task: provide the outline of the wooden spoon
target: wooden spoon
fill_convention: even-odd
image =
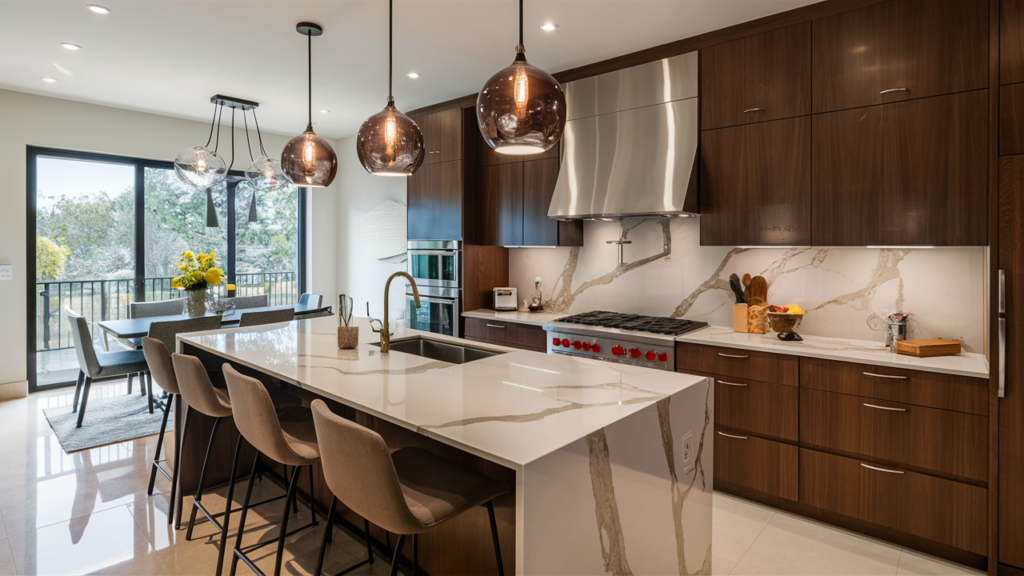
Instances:
[[[742,283],[744,287],[744,295],[745,301],[749,302],[751,294],[750,293],[751,276],[749,273],[744,275],[742,278]]]
[[[765,278],[758,276],[752,278],[750,288],[751,299],[758,298],[767,301],[768,291],[768,284]]]

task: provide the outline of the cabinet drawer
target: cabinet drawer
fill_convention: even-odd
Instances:
[[[794,386],[798,384],[799,370],[797,357],[737,349],[700,345],[680,342],[676,344],[676,359],[677,369],[773,383]]]
[[[799,399],[797,387],[725,377],[709,376],[715,380],[715,423],[722,427],[761,436],[793,442],[798,442]]]
[[[988,446],[988,418],[982,416],[802,388],[800,392],[800,441],[805,444],[907,466],[983,482],[987,480]]]
[[[475,339],[520,348],[524,348],[541,351],[546,349],[546,337],[543,328],[539,326],[510,322],[472,318],[465,318],[465,336],[470,339]]]
[[[798,499],[798,464],[799,452],[796,446],[722,430],[716,430],[714,449],[714,479],[723,481],[794,501]]]
[[[979,487],[894,468],[874,465],[856,460],[800,448],[799,481],[799,500],[803,504],[883,526],[978,554],[986,554],[987,531],[986,490]]]
[[[935,408],[939,408],[983,415],[988,414],[987,399],[988,380],[983,379],[893,368],[807,358],[800,358],[800,385],[804,387]]]

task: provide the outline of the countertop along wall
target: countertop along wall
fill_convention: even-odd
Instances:
[[[5,329],[0,332],[0,400],[24,396],[27,392],[26,198],[26,147],[32,145],[167,161],[172,161],[182,149],[199,144],[210,129],[207,123],[4,90],[0,90],[0,201],[0,264],[13,264],[14,281],[0,283],[0,317],[5,321]],[[339,186],[335,183],[325,190],[316,190],[308,197],[307,268],[308,289],[332,300],[335,292],[335,198]],[[291,136],[263,132],[263,140],[268,151],[277,155]],[[301,121],[296,122],[296,135],[304,128]],[[290,103],[301,111],[304,102]],[[244,140],[244,132],[239,128],[236,136]],[[240,159],[248,154],[239,148]]]
[[[732,326],[734,297],[728,282],[730,273],[760,275],[768,279],[770,304],[798,303],[808,312],[798,332],[811,335],[879,341],[884,339],[884,317],[898,307],[911,314],[911,339],[940,337],[963,340],[965,352],[986,353],[986,248],[881,249],[832,247],[762,248],[700,247],[699,242],[699,218],[628,220],[630,244],[624,247],[625,265],[617,266],[616,246],[605,244],[621,235],[618,222],[585,221],[585,244],[582,248],[510,249],[510,283],[518,289],[520,302],[534,293],[533,278],[541,276],[546,311],[578,313],[597,309],[699,320],[718,326]],[[671,235],[669,250],[663,250],[663,225]]]

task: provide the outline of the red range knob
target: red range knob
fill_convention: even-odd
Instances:
[[[596,344],[594,344],[591,346],[591,350],[595,353],[599,353],[601,349],[600,345]]]
[[[624,348],[620,345],[614,345],[611,350],[614,356],[621,356],[625,354],[625,352]]]
[[[561,345],[565,347],[571,346],[570,345],[570,341],[567,339],[562,339],[561,341]]]
[[[657,359],[662,362],[666,362],[668,358],[668,357],[667,353],[663,352],[658,354]]]
[[[555,346],[559,346],[561,342],[562,341],[558,338],[556,337],[552,339],[552,344]]]
[[[656,353],[653,351],[647,351],[645,355],[646,360],[650,361],[654,361],[656,358]]]
[[[583,347],[584,351],[590,351],[591,349],[591,344],[589,343],[583,343]]]
[[[634,347],[629,349],[629,353],[630,357],[635,358],[639,358],[641,355],[641,351],[637,348]]]
[[[573,347],[578,350],[582,348],[582,343],[578,340],[573,342]]]

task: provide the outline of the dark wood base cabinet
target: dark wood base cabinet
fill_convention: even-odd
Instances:
[[[541,326],[468,317],[465,320],[465,339],[540,352],[546,352],[546,333]]]
[[[716,429],[714,452],[714,479],[745,486],[762,493],[793,501],[798,500],[798,448],[792,445],[740,434],[734,432]]]

